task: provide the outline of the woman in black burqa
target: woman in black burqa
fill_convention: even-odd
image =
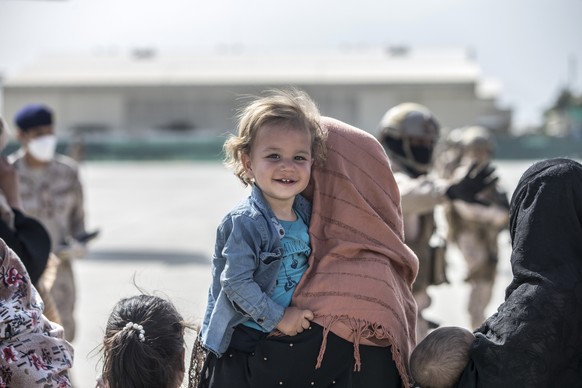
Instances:
[[[498,309],[476,332],[476,339],[471,350],[471,360],[465,368],[457,387],[582,387],[582,164],[566,159],[552,159],[535,163],[523,174],[512,197],[510,211],[510,231],[512,243],[511,260],[513,279],[506,291],[505,301]]]

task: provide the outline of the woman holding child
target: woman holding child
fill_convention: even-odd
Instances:
[[[260,313],[244,304],[245,299],[230,283],[233,273],[224,273],[233,263],[228,259],[213,275],[226,282],[210,289],[207,314],[202,327],[202,341],[209,353],[202,374],[202,387],[227,387],[215,381],[223,379],[225,370],[236,371],[237,387],[308,386],[331,387],[408,387],[408,357],[415,340],[416,306],[410,289],[418,270],[418,259],[404,243],[400,197],[387,157],[382,147],[372,135],[334,119],[317,117],[317,122],[326,136],[326,160],[322,163],[313,163],[309,185],[295,194],[311,202],[307,261],[304,272],[297,278],[290,306]],[[212,349],[214,338],[207,335],[214,331],[212,317],[219,313],[214,310],[222,298],[230,298],[234,313],[230,315],[237,323],[232,338],[236,339],[236,352]],[[259,297],[267,305],[277,287],[270,284],[247,288],[254,282],[250,268],[243,283],[240,276],[235,277],[246,287],[237,290],[257,290]],[[247,148],[241,159],[252,161],[244,164],[244,174],[256,174],[253,164],[253,143]],[[271,116],[271,120],[256,120],[262,124],[251,130],[260,132],[273,125],[285,126],[285,120]],[[264,257],[277,259],[278,255],[260,255],[256,258],[249,256],[249,262],[259,262],[258,274],[264,273]],[[277,202],[267,202],[279,222],[266,229],[269,236],[286,217],[279,217],[276,211]],[[281,141],[270,153],[286,158],[288,143]],[[262,106],[259,117],[268,117],[276,111],[276,105]],[[270,186],[257,178],[253,183],[253,192]],[[246,321],[252,321],[265,331],[251,332],[248,325],[240,325]],[[217,249],[216,257],[235,253],[227,249]],[[288,310],[297,317],[283,326]],[[304,93],[291,95],[291,100],[309,98]],[[241,337],[245,346],[251,343],[251,348],[241,353]],[[285,184],[294,182],[295,178],[285,178]],[[275,249],[281,245],[268,239]],[[219,230],[217,244],[223,238]],[[306,160],[313,160],[311,150]]]

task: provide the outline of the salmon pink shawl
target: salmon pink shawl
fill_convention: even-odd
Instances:
[[[330,331],[354,344],[355,368],[360,370],[359,344],[391,347],[392,355],[405,386],[408,386],[408,361],[411,350],[415,346],[416,304],[410,290],[418,270],[418,259],[404,241],[400,194],[384,149],[374,137],[366,132],[334,119],[323,117],[321,123],[328,134],[327,145],[327,160],[320,166],[314,166],[310,185],[304,193],[313,203],[312,217],[309,229],[312,247],[308,270],[297,287],[293,300],[293,305],[312,310],[315,315],[314,321],[324,328],[324,336],[317,364],[319,366],[324,356],[327,335]]]

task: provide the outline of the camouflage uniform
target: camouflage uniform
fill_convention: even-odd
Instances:
[[[412,249],[419,259],[419,271],[413,286],[413,294],[418,306],[417,326],[416,330],[418,342],[428,334],[429,322],[422,315],[423,310],[430,306],[431,301],[427,291],[428,286],[446,282],[445,259],[445,244],[432,244],[432,239],[439,239],[435,233],[436,225],[434,218],[434,211],[437,206],[453,199],[470,203],[476,201],[477,194],[490,184],[490,176],[494,170],[487,165],[471,167],[458,181],[440,179],[429,172],[433,169],[433,153],[439,137],[440,125],[430,110],[422,105],[414,103],[403,103],[389,109],[383,116],[379,125],[378,139],[384,146],[389,157],[396,181],[400,191],[406,244]]]
[[[52,250],[60,260],[51,293],[55,300],[67,340],[72,341],[75,335],[75,321],[73,317],[76,294],[72,260],[84,254],[83,246],[74,240],[74,236],[78,236],[85,233],[85,219],[82,186],[79,177],[77,164],[70,158],[63,155],[57,155],[45,168],[29,168],[24,158],[24,153],[20,150],[13,158],[15,167],[18,173],[20,181],[20,192],[24,211],[29,215],[37,219],[45,226],[51,238]]]
[[[435,275],[431,254],[432,249],[430,243],[431,239],[435,233],[437,227],[434,217],[434,211],[437,206],[445,203],[448,199],[445,193],[449,186],[448,182],[435,179],[428,175],[422,175],[418,177],[411,177],[402,169],[397,161],[391,161],[395,179],[400,191],[405,237],[405,242],[417,256],[419,261],[419,271],[413,285],[413,294],[418,305],[417,340],[422,339],[428,332],[429,328],[428,321],[422,317],[422,312],[432,304],[427,290],[430,285],[439,284],[435,280]]]
[[[434,209],[439,204],[447,200],[446,193],[448,186],[433,180],[428,173],[432,166],[431,157],[439,132],[439,124],[427,107],[414,103],[406,103],[395,106],[386,112],[379,125],[379,140],[384,146],[388,154],[393,172],[401,194],[405,242],[417,256],[419,261],[419,271],[413,285],[413,295],[417,303],[418,311],[416,332],[418,341],[428,333],[429,323],[422,315],[423,311],[430,306],[431,301],[427,291],[428,286],[433,284],[434,274],[432,267],[431,248],[429,243],[435,231]]]
[[[449,228],[449,240],[457,245],[467,264],[467,273],[466,280],[471,286],[468,307],[472,327],[477,329],[485,320],[485,310],[491,299],[496,273],[496,268],[498,260],[498,234],[508,226],[509,212],[508,198],[505,191],[497,184],[490,187],[480,193],[477,198],[484,204],[454,201],[446,207],[445,212]],[[465,155],[457,169],[453,172],[453,176],[463,176],[473,162],[484,163],[489,162],[492,149],[492,144],[485,129],[471,127],[466,129],[466,133],[463,140]]]

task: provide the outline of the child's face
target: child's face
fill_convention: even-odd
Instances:
[[[312,164],[311,143],[311,138],[308,130],[294,127],[287,122],[265,124],[258,129],[254,140],[251,146],[251,153],[243,155],[243,161],[247,175],[255,180],[255,184],[261,189],[265,198],[276,214],[279,209],[290,210],[292,206],[295,196],[303,191],[309,182]]]

